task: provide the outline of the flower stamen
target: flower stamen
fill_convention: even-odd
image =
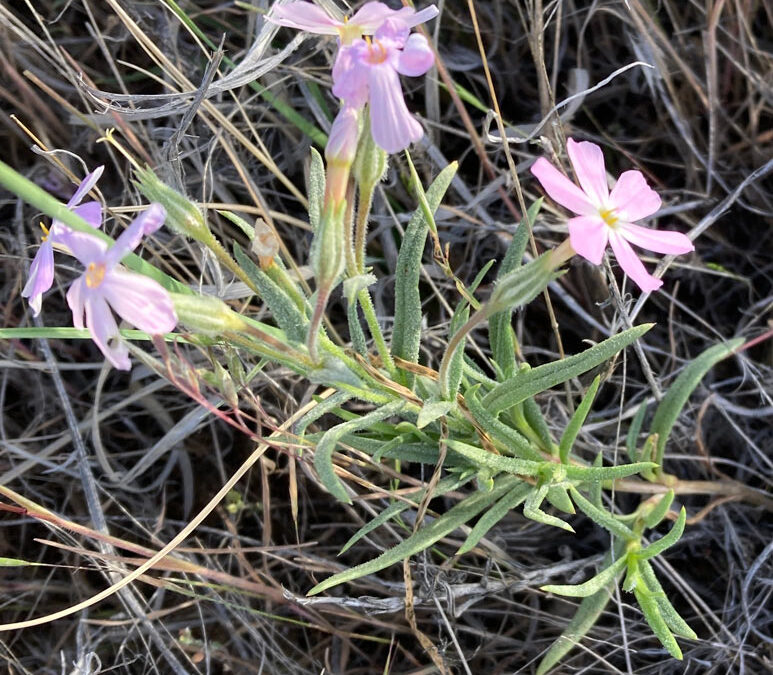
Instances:
[[[41,237],[41,241],[44,242],[46,241],[50,233],[50,232],[49,228],[45,226],[45,225],[42,221],[38,223],[40,227],[43,232],[43,236]]]
[[[88,264],[85,276],[85,282],[87,287],[93,289],[99,287],[103,281],[106,273],[106,266],[102,263],[92,263],[94,262]]]
[[[599,215],[605,223],[611,227],[615,226],[619,219],[615,214],[615,209],[612,208],[608,209],[602,209],[599,211]]]

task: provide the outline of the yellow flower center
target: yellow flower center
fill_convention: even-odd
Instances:
[[[611,227],[614,227],[616,223],[619,219],[615,214],[615,209],[601,209],[599,212],[600,217],[604,220],[605,223]]]
[[[97,288],[103,282],[106,272],[106,268],[104,264],[89,263],[85,275],[85,281],[88,288]]]
[[[49,235],[49,228],[46,227],[42,221],[38,224],[43,232],[43,236],[41,237],[41,241],[44,242],[46,241]]]

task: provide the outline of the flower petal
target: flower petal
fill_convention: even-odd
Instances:
[[[423,129],[417,120],[409,111],[404,100],[398,74],[388,63],[370,68],[369,76],[371,131],[374,142],[391,155],[408,147],[411,142],[419,140],[423,135]]]
[[[631,222],[644,218],[656,212],[661,206],[661,198],[647,183],[643,174],[637,170],[629,170],[621,174],[610,195],[610,204],[616,211],[619,218],[624,221]]]
[[[99,166],[86,175],[68,202],[66,207],[71,208],[80,203],[89,191],[90,192],[103,173],[104,166]]]
[[[107,243],[95,236],[82,232],[63,227],[57,229],[56,236],[53,242],[58,245],[71,255],[77,258],[84,266],[88,266],[88,264],[102,258],[107,248]]]
[[[164,207],[157,203],[153,203],[144,211],[120,234],[115,243],[107,252],[105,256],[105,263],[108,269],[112,268],[123,258],[134,250],[139,244],[143,237],[153,233],[163,224],[166,214]]]
[[[664,231],[652,229],[628,223],[623,223],[618,225],[619,232],[622,237],[631,243],[642,248],[662,254],[684,254],[694,250],[694,245],[686,235],[675,231]]]
[[[104,297],[100,294],[90,293],[85,300],[86,325],[96,345],[104,355],[118,370],[130,370],[131,366],[128,354],[128,349],[121,339],[116,321]],[[113,346],[109,344],[111,340],[115,340]]]
[[[78,277],[71,285],[67,293],[66,298],[73,315],[73,324],[75,328],[82,329],[84,326],[84,311],[85,313],[84,300],[84,288],[85,282],[83,277]]]
[[[611,230],[609,236],[609,240],[618,262],[620,266],[624,271],[636,284],[642,291],[647,292],[653,291],[659,289],[662,285],[662,281],[649,274],[644,266],[627,241],[617,231]]]
[[[390,8],[382,2],[369,2],[364,5],[353,15],[349,18],[348,23],[358,26],[361,30],[362,34],[371,35],[388,19],[398,17],[414,15],[416,10],[404,7],[399,10],[394,10]]]
[[[545,158],[539,158],[531,167],[531,172],[538,180],[547,194],[556,202],[562,206],[579,215],[594,215],[598,210],[583,191],[557,169]]]
[[[91,226],[96,229],[100,228],[102,224],[102,205],[96,201],[91,201],[74,208],[73,212],[82,218]]]
[[[344,46],[340,48],[332,71],[334,95],[343,100],[348,108],[362,108],[368,100],[368,72],[369,68],[364,61],[367,54],[368,46],[364,40],[358,38],[349,46]]]
[[[293,28],[317,34],[332,35],[337,35],[339,27],[343,24],[329,16],[324,10],[312,3],[298,1],[281,5],[276,3],[270,13],[266,16],[267,20],[279,25]]]
[[[431,68],[434,63],[434,54],[426,39],[422,34],[414,33],[407,40],[403,49],[400,53],[396,66],[397,71],[403,75],[415,77],[423,75]]]
[[[31,264],[28,280],[21,293],[22,297],[27,297],[34,316],[40,314],[42,301],[42,294],[50,288],[53,282],[54,274],[54,266],[53,247],[51,241],[47,239],[41,245]]]
[[[165,289],[154,280],[143,275],[114,268],[105,278],[100,287],[101,294],[117,314],[137,328],[151,334],[162,334],[172,331],[178,322],[171,298]]]
[[[586,194],[597,207],[604,207],[608,201],[609,193],[602,149],[597,145],[589,142],[576,142],[570,138],[567,142],[567,151],[579,183]]]
[[[347,105],[342,106],[332,124],[327,144],[325,148],[325,157],[328,161],[337,160],[349,164],[353,163],[356,153],[360,131],[359,120],[359,110]]]
[[[607,245],[609,237],[609,226],[598,216],[579,216],[569,220],[568,225],[571,245],[575,252],[595,265],[601,264],[604,251]]]

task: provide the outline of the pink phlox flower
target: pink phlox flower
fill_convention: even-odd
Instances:
[[[594,264],[600,264],[606,247],[609,242],[621,268],[645,292],[657,290],[663,282],[649,274],[630,244],[658,253],[667,254],[683,254],[695,250],[692,242],[682,233],[671,231],[659,231],[633,224],[637,220],[650,216],[661,207],[661,198],[649,187],[643,174],[637,170],[623,171],[610,193],[608,186],[603,154],[599,146],[589,142],[579,142],[569,139],[567,143],[568,155],[580,185],[576,185],[544,158],[539,158],[530,169],[551,199],[578,215],[568,221],[571,246],[578,254]]]
[[[59,243],[60,235],[71,229],[59,220],[54,219],[50,227],[46,230],[43,226],[44,234],[42,242],[31,264],[28,280],[20,295],[27,297],[34,316],[41,312],[42,296],[53,284],[54,274],[54,245]],[[102,174],[104,167],[100,166],[86,176],[67,203],[67,207],[82,218],[91,226],[98,230],[102,223],[102,208],[100,203],[96,201],[90,201],[80,205],[82,200],[94,186]]]
[[[77,329],[86,326],[96,344],[109,361],[118,369],[129,370],[131,366],[126,345],[121,341],[119,331],[113,312],[137,328],[150,334],[161,334],[171,331],[178,322],[170,296],[158,282],[146,276],[128,271],[119,265],[120,260],[136,248],[143,237],[154,232],[162,225],[166,215],[164,208],[159,204],[152,204],[133,221],[110,248],[100,238],[70,229],[62,235],[62,242],[86,268],[82,276],[74,281],[67,293],[67,301],[73,313],[73,324]]]
[[[409,28],[399,21],[388,18],[378,29],[372,38],[358,38],[348,45],[341,48],[333,70],[333,93],[344,101],[346,105],[358,108],[368,103],[371,123],[371,133],[376,144],[389,153],[397,153],[423,136],[423,128],[409,111],[404,100],[399,75],[420,76],[427,72],[434,63],[434,54],[425,37],[419,34],[409,34]]]
[[[434,18],[439,12],[434,5],[417,12],[414,8],[404,7],[394,11],[382,2],[367,2],[352,17],[338,20],[313,3],[298,1],[285,4],[275,4],[266,19],[280,25],[321,35],[337,35],[344,45],[348,44],[364,35],[373,35],[387,19],[397,21],[407,29]]]

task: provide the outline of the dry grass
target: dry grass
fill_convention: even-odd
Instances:
[[[773,215],[772,7],[764,1],[477,2],[477,36],[465,1],[444,2],[438,25],[439,74],[413,86],[412,107],[422,115],[429,135],[412,153],[425,180],[456,158],[462,166],[438,219],[457,276],[469,282],[488,259],[501,258],[521,209],[539,195],[525,168],[534,157],[560,148],[569,135],[604,145],[610,172],[639,167],[665,198],[661,223],[696,236],[696,254],[667,262],[664,291],[641,300],[625,286],[608,298],[619,272],[578,263],[550,290],[550,304],[536,302],[516,318],[524,355],[536,364],[635,322],[658,321],[640,354],[632,353],[600,398],[581,442],[614,456],[621,451],[627,422],[642,401],[659,395],[685,363],[712,342],[733,336],[757,337],[770,328],[773,303]],[[432,663],[405,618],[403,577],[399,568],[333,590],[329,598],[305,600],[305,592],[329,573],[370,558],[403,538],[413,523],[379,528],[343,557],[336,556],[349,535],[387,504],[388,478],[371,471],[366,458],[350,467],[372,496],[349,508],[318,489],[306,457],[277,442],[166,563],[97,606],[44,627],[0,634],[0,658],[13,673],[430,673]],[[129,152],[208,209],[213,228],[225,243],[244,236],[213,210],[226,207],[274,226],[302,278],[310,239],[303,198],[310,140],[245,80],[231,88],[233,67],[223,60],[208,68],[212,53],[161,0],[142,2],[45,1],[0,3],[0,51],[3,159],[54,193],[67,196],[67,171],[107,164],[100,190],[111,209],[107,229],[116,232],[140,197],[131,184],[128,161],[100,139],[111,126]],[[139,363],[129,375],[106,369],[89,341],[27,340],[2,343],[0,482],[32,503],[3,514],[0,555],[40,564],[5,569],[0,621],[17,621],[58,610],[92,596],[174,537],[237,470],[257,444],[309,402],[316,389],[285,370],[266,367],[247,384],[256,405],[245,413],[246,435]],[[685,664],[667,659],[637,609],[622,594],[559,672],[770,672],[771,527],[763,506],[704,493],[680,497],[695,520],[660,571],[677,606],[702,639],[683,642]],[[565,626],[576,605],[537,590],[554,579],[584,579],[607,545],[597,527],[578,519],[575,538],[512,514],[475,553],[455,561],[449,541],[412,560],[417,625],[454,673],[529,673]],[[764,340],[713,371],[684,417],[669,454],[670,470],[686,480],[734,479],[761,493],[771,488],[773,350]],[[335,104],[328,89],[332,45],[311,37],[285,59],[273,59],[294,36],[282,31],[272,41],[254,8],[199,0],[179,2],[183,13],[236,64],[260,36],[252,57],[268,94],[324,132]],[[379,279],[375,306],[380,317],[390,316],[398,232],[416,203],[404,184],[405,164],[399,156],[375,203],[370,250]],[[5,327],[35,325],[19,293],[36,237],[37,215],[6,193],[2,197],[3,315]],[[144,255],[187,284],[224,292],[236,308],[259,315],[262,307],[195,245],[162,231]],[[434,265],[424,268],[427,324],[422,361],[437,366],[456,290]],[[534,233],[539,248],[561,241],[559,214],[547,205]],[[63,288],[54,288],[45,303],[44,326],[69,326]],[[541,401],[558,429],[568,417],[565,391]],[[480,37],[504,125],[485,114],[495,107],[477,48]],[[198,367],[234,354],[189,351],[183,357]],[[345,306],[335,302],[328,313],[332,324],[346,341]],[[451,81],[464,88],[465,104],[448,90]],[[406,486],[431,478],[405,473]],[[622,494],[619,507],[636,506]],[[501,133],[512,139],[506,154]]]

